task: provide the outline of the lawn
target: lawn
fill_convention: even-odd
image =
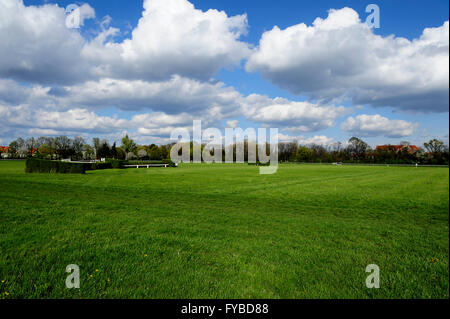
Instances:
[[[284,164],[275,175],[259,175],[257,167],[240,164],[184,165],[178,168],[161,168],[91,171],[83,175],[24,174],[24,161],[0,161],[0,298],[449,298],[449,168],[379,167]],[[78,264],[81,272],[81,289],[67,289],[65,267],[70,264]],[[380,269],[380,289],[368,289],[365,285],[367,264],[377,264]]]

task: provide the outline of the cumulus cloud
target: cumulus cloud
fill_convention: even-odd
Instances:
[[[330,127],[334,125],[337,118],[348,114],[349,110],[342,106],[328,106],[315,103],[291,101],[283,98],[278,98],[272,99],[262,95],[252,94],[245,99],[243,106],[244,113],[248,119],[258,123],[261,123],[267,126],[277,127],[281,126],[292,132],[305,132],[316,131]]]
[[[292,135],[304,144],[329,144],[332,139],[321,135],[306,137],[300,134],[319,131],[334,126],[339,118],[348,115],[351,110],[332,100],[337,96],[349,96],[359,103],[370,103],[376,106],[386,105],[387,101],[399,101],[396,106],[403,109],[424,109],[418,106],[428,103],[428,111],[441,111],[443,101],[436,96],[448,93],[448,38],[448,23],[440,28],[426,29],[421,38],[413,41],[391,37],[383,38],[375,35],[363,24],[352,9],[332,11],[327,19],[317,19],[311,27],[301,25],[282,30],[275,28],[263,35],[259,47],[252,56],[252,47],[239,39],[247,30],[247,15],[227,16],[226,12],[214,10],[200,11],[186,0],[145,0],[142,16],[130,37],[117,42],[115,38],[121,31],[109,26],[111,18],[107,16],[99,23],[101,30],[94,39],[85,39],[78,29],[67,29],[65,9],[53,4],[38,6],[25,6],[22,0],[2,0],[0,5],[0,116],[3,121],[0,131],[2,138],[21,135],[96,134],[114,137],[125,132],[138,139],[165,141],[175,127],[191,128],[193,119],[201,119],[205,126],[220,127],[224,121],[228,127],[237,127],[240,122],[232,118],[241,118],[266,127],[276,127]],[[296,101],[257,94],[245,96],[229,85],[209,79],[222,67],[237,65],[251,54],[246,69],[262,72],[264,76],[296,93],[308,93],[320,101]],[[87,4],[80,7],[82,21],[95,17],[95,11]],[[104,109],[118,110],[121,117],[100,115]],[[439,87],[446,74],[447,89]],[[364,39],[374,42],[368,50]]]
[[[0,50],[0,77],[47,84],[52,83],[62,84],[81,82],[102,77],[153,80],[168,79],[175,74],[200,79],[207,79],[223,67],[236,65],[251,52],[248,44],[238,40],[247,30],[247,15],[241,15],[230,17],[223,11],[209,10],[205,12],[198,10],[187,0],[144,0],[144,10],[136,28],[132,31],[130,39],[126,39],[121,42],[114,42],[113,38],[121,31],[114,28],[108,28],[108,18],[102,20],[102,30],[95,39],[89,41],[84,38],[77,29],[66,27],[66,9],[53,4],[48,4],[41,6],[25,6],[22,0],[5,0],[0,2],[0,41],[6,50]],[[85,19],[95,17],[95,10],[85,3],[79,9],[81,25]]]
[[[258,47],[247,62],[246,69],[251,72],[260,72],[264,78],[268,79],[282,88],[297,94],[304,94],[316,99],[331,100],[338,98],[351,98],[354,104],[370,104],[375,107],[388,106],[403,110],[427,112],[447,112],[449,105],[449,24],[447,20],[441,27],[425,29],[420,37],[411,41],[404,38],[392,36],[383,37],[375,34],[367,25],[361,21],[356,11],[350,8],[345,8],[338,10],[330,10],[327,19],[317,18],[310,27],[303,23],[281,30],[277,26],[263,34]]]
[[[77,80],[83,80],[89,72],[89,65],[80,58],[81,51],[86,41],[76,30],[67,28],[65,24],[65,9],[51,4],[40,6],[25,6],[22,0],[1,0],[0,5],[0,77],[8,78],[23,81],[45,83],[67,83]],[[85,4],[83,11],[89,10]]]
[[[240,36],[245,34],[247,29],[247,18],[245,14],[230,17],[224,12],[211,9],[205,12],[195,9],[194,5],[185,0],[144,0],[144,10],[136,28],[132,32],[131,38],[119,43],[110,42],[106,43],[92,42],[84,48],[83,56],[99,65],[94,71],[99,75],[108,77],[135,78],[153,80],[165,79],[174,74],[196,78],[206,79],[224,66],[236,65],[251,52],[247,43],[239,41]]]
[[[320,145],[327,146],[332,144],[334,139],[323,135],[317,135],[310,137],[306,137],[302,135],[298,136],[291,136],[280,133],[279,132],[278,137],[279,142],[296,142],[300,145]]]
[[[201,113],[210,113],[216,116],[221,117],[237,108],[241,95],[231,87],[227,87],[221,82],[214,83],[195,80],[178,76],[174,76],[166,81],[156,81],[128,80],[105,78],[95,81],[90,81],[77,85],[64,87],[64,94],[59,97],[54,95],[60,105],[69,108],[74,106],[92,108],[116,107],[122,110],[132,111],[147,109],[169,113],[187,112],[196,114]]]
[[[129,124],[127,120],[104,116],[100,116],[93,112],[85,109],[72,109],[65,111],[58,111],[45,109],[41,108],[37,109],[32,107],[22,105],[14,107],[0,105],[0,117],[8,124],[4,126],[10,129],[22,129],[38,130],[49,130],[52,132],[91,132],[95,133],[110,132],[119,128],[125,127]]]
[[[226,121],[226,126],[229,128],[237,128],[239,123],[239,121],[237,120],[230,120]]]
[[[342,123],[341,128],[342,130],[350,132],[355,135],[365,137],[383,136],[393,138],[405,137],[413,134],[417,126],[417,124],[401,120],[391,120],[378,114],[374,115],[368,115],[365,114],[354,117],[349,117],[346,121]]]
[[[96,111],[112,107],[125,111],[136,111],[172,115],[171,119],[177,118],[193,120],[200,119],[209,125],[220,126],[220,121],[238,117],[244,117],[248,120],[266,126],[282,128],[293,133],[317,131],[334,126],[337,119],[348,114],[351,109],[340,106],[324,105],[308,102],[301,102],[280,98],[270,98],[263,95],[253,94],[245,97],[232,87],[228,87],[222,82],[203,82],[196,80],[174,76],[169,81],[151,82],[139,80],[122,80],[106,78],[96,81],[90,81],[77,85],[57,87],[29,86],[24,87],[10,80],[0,82],[0,100],[6,100],[38,109],[51,108],[60,111],[66,111],[74,109],[84,109]],[[238,120],[226,122],[231,127],[237,126]],[[165,121],[159,120],[158,124],[163,125]],[[8,87],[13,87],[12,91],[8,93]]]

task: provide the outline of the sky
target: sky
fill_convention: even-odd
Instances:
[[[140,144],[169,143],[171,132],[178,128],[192,128],[193,120],[201,120],[203,128],[216,127],[223,131],[225,127],[255,128],[262,127],[278,128],[280,141],[297,141],[301,144],[329,144],[346,141],[353,136],[360,137],[373,146],[408,141],[417,145],[435,137],[448,143],[449,119],[449,1],[377,1],[327,0],[319,1],[151,0],[97,0],[88,2],[27,0],[0,0],[0,145],[6,145],[17,137],[69,135],[82,136],[88,141],[93,137],[102,137],[114,143],[127,133]],[[379,28],[371,27],[365,20],[373,12],[365,12],[370,3],[379,7]]]

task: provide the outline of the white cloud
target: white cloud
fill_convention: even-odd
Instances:
[[[229,128],[237,128],[239,123],[239,121],[237,120],[230,120],[226,121],[226,126]]]
[[[230,17],[225,12],[212,9],[205,12],[194,8],[193,4],[185,0],[144,0],[144,10],[136,28],[132,32],[131,38],[119,43],[110,42],[102,43],[95,41],[86,46],[83,51],[83,56],[99,65],[95,70],[96,75],[110,77],[133,78],[151,80],[157,80],[166,79],[174,74],[190,77],[206,79],[225,66],[238,65],[242,59],[247,57],[251,52],[247,43],[239,41],[240,36],[246,33],[247,27],[247,19],[246,14]]]
[[[297,144],[302,145],[320,145],[327,146],[332,144],[334,139],[323,135],[317,135],[310,137],[306,137],[302,135],[298,136],[291,136],[280,133],[279,132],[278,137],[279,142],[297,142]]]
[[[354,104],[370,104],[374,106],[390,106],[398,109],[427,112],[447,112],[449,104],[449,22],[445,22],[441,27],[425,29],[421,37],[412,41],[394,36],[383,37],[376,35],[365,23],[361,22],[357,13],[351,7],[338,10],[330,10],[327,19],[317,18],[310,27],[303,23],[281,30],[277,26],[263,34],[258,47],[246,64],[246,69],[251,72],[260,72],[263,76],[279,86],[296,94],[305,94],[318,99],[331,100],[341,97],[351,98]]]
[[[6,123],[5,128],[12,130],[24,130],[28,129],[35,133],[41,131],[54,132],[90,132],[94,133],[111,132],[118,129],[127,127],[128,121],[124,119],[120,119],[112,117],[100,116],[93,112],[85,109],[72,109],[65,111],[58,111],[39,108],[35,108],[22,105],[14,107],[0,105],[0,116]]]
[[[89,4],[83,4],[78,8],[79,12],[80,22],[80,26],[83,26],[85,20],[96,18],[95,11]]]
[[[264,96],[255,94],[245,97],[231,87],[227,87],[222,83],[207,83],[179,77],[175,77],[168,81],[153,82],[106,79],[91,81],[78,85],[53,88],[36,85],[24,87],[13,81],[0,81],[0,91],[7,91],[7,86],[13,87],[15,93],[9,99],[12,103],[3,103],[0,107],[0,115],[4,121],[4,129],[17,136],[20,130],[30,129],[27,134],[42,132],[46,134],[50,132],[82,132],[110,134],[126,129],[144,136],[167,138],[173,129],[181,127],[191,129],[193,120],[202,120],[203,127],[221,127],[221,123],[224,119],[228,127],[237,127],[239,120],[227,120],[231,117],[243,117],[259,125],[281,128],[292,133],[317,131],[334,125],[336,119],[347,114],[350,110],[341,106],[327,106],[305,102],[297,102],[279,98],[274,99]],[[99,116],[96,112],[110,107],[130,111],[146,112],[132,116],[129,120],[117,117]],[[7,135],[4,131],[2,135]]]
[[[239,105],[240,94],[231,87],[226,87],[222,82],[214,83],[206,82],[175,76],[168,80],[150,82],[139,80],[124,80],[105,78],[98,81],[91,81],[78,85],[64,87],[64,94],[59,97],[52,97],[58,100],[59,104],[68,108],[75,106],[89,108],[117,107],[123,110],[135,110],[150,109],[167,113],[174,113],[187,112],[195,114],[206,113],[219,117],[236,109]]]
[[[0,5],[0,43],[4,49],[0,50],[0,76],[17,80],[44,83],[56,82],[63,83],[84,79],[89,72],[89,67],[80,57],[81,50],[85,44],[84,38],[75,30],[67,28],[65,24],[65,9],[54,5],[48,4],[41,6],[25,6],[22,0],[1,0]],[[88,5],[84,5],[82,12],[87,13],[92,9]]]
[[[350,117],[341,125],[341,129],[352,133],[352,134],[364,137],[382,136],[394,138],[403,137],[412,135],[417,127],[417,125],[413,123],[402,120],[391,120],[378,114],[374,115],[367,115],[363,114],[355,117]]]
[[[274,127],[283,127],[293,132],[305,132],[316,131],[330,127],[334,125],[337,118],[348,114],[349,109],[341,106],[329,106],[306,102],[297,102],[282,98],[271,99],[265,96],[253,94],[246,98],[243,104],[244,113],[249,120],[269,126]]]
[[[144,10],[136,28],[132,31],[131,38],[116,43],[111,39],[121,31],[114,28],[107,28],[109,19],[104,17],[100,23],[102,30],[95,39],[88,41],[75,29],[66,27],[66,13],[64,8],[51,4],[40,6],[25,6],[22,0],[5,0],[0,2],[0,41],[7,50],[0,50],[0,77],[45,84],[49,83],[66,84],[104,77],[153,80],[167,79],[176,74],[189,77],[207,79],[223,67],[237,65],[251,53],[248,43],[239,41],[240,36],[246,33],[247,27],[246,14],[230,17],[223,11],[209,10],[205,12],[198,10],[187,0],[144,0]],[[83,4],[79,9],[81,26],[86,19],[95,17],[95,10],[87,4]]]

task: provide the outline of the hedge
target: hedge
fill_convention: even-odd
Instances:
[[[83,174],[87,171],[91,170],[116,169],[124,168],[124,165],[131,164],[129,165],[138,164],[167,164],[171,167],[175,167],[175,163],[169,159],[158,161],[127,161],[112,159],[108,159],[104,162],[88,163],[78,163],[55,161],[33,158],[28,158],[26,162],[26,173],[78,173]]]
[[[118,169],[122,168],[125,162],[126,161],[114,159],[106,159],[106,163],[109,163],[111,166],[111,168]]]
[[[27,158],[26,163],[25,173],[57,173],[68,174],[66,173],[75,174],[84,174],[86,170],[85,164],[81,163],[75,163],[56,161],[46,160],[33,158]]]
[[[101,162],[98,162],[94,163],[84,163],[86,170],[98,170],[109,169],[113,168],[111,163]]]

